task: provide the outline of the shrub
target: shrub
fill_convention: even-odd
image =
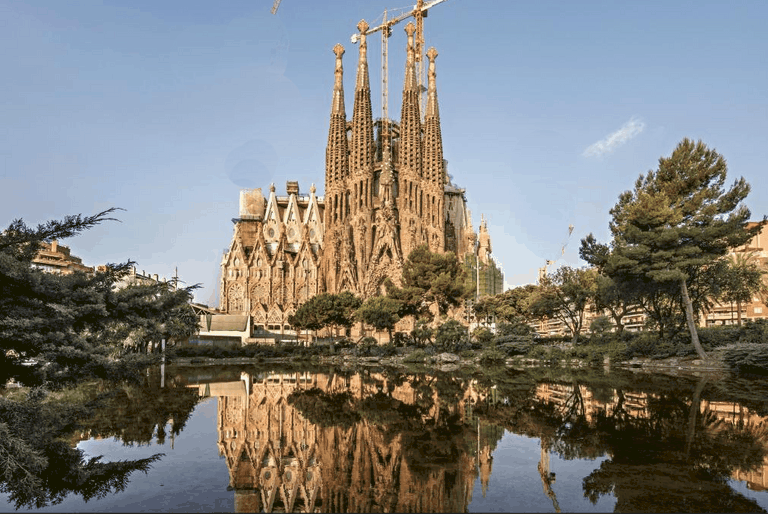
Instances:
[[[487,346],[494,340],[494,336],[492,332],[488,328],[484,327],[478,327],[471,333],[475,341],[483,346]]]
[[[498,349],[493,348],[483,351],[480,357],[480,362],[485,365],[494,364],[502,364],[506,362],[506,354]]]
[[[759,344],[746,344],[726,351],[724,357],[724,362],[733,370],[739,373],[745,373],[765,375],[768,374],[768,345]]]
[[[768,343],[768,320],[764,319],[757,319],[753,321],[749,321],[741,327],[739,342],[749,344],[764,344]]]
[[[403,359],[403,361],[408,362],[418,362],[423,363],[428,356],[426,351],[422,349],[417,349],[412,352],[406,355]]]

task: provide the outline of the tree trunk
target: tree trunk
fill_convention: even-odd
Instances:
[[[741,300],[737,300],[737,314],[738,326],[740,326],[742,325],[741,306]]]
[[[697,353],[702,360],[708,360],[708,357],[700,343],[697,332],[694,319],[692,303],[689,296],[685,279],[681,279],[680,283],[682,298],[684,303],[686,315],[686,319],[691,336],[693,345]]]

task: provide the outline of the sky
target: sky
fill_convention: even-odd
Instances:
[[[333,45],[344,44],[345,102],[351,119],[357,46],[349,42],[360,18],[374,25],[384,11],[404,6],[381,0],[282,0],[276,15],[270,13],[273,0],[184,0],[0,1],[0,227],[20,217],[29,224],[119,207],[118,222],[107,222],[63,242],[88,265],[135,260],[138,270],[170,278],[176,269],[185,284],[201,284],[195,300],[214,306],[220,260],[231,239],[240,189],[275,186],[283,194],[287,180],[298,180],[304,194],[314,182],[321,195],[334,73]],[[590,233],[607,243],[609,212],[622,192],[632,188],[638,175],[652,169],[685,137],[702,141],[727,158],[730,183],[743,176],[753,189],[746,201],[755,221],[768,213],[768,1],[576,1],[448,0],[431,9],[424,23],[426,45],[437,48],[437,83],[445,158],[454,183],[465,189],[475,229],[482,213],[488,221],[494,256],[504,272],[507,287],[536,282],[538,268],[546,264],[584,266],[578,255],[580,240]],[[402,21],[389,40],[389,113],[399,120],[406,40]],[[368,39],[374,116],[380,116],[380,38]]]

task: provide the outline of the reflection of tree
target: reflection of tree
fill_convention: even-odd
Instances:
[[[65,440],[70,433],[79,426],[78,420],[88,413],[88,408],[83,405],[56,405],[42,402],[41,396],[33,391],[27,401],[19,402],[0,400],[0,468],[0,492],[9,494],[9,500],[18,507],[39,508],[60,503],[70,493],[80,494],[85,501],[103,497],[110,493],[125,490],[130,474],[137,470],[147,472],[153,462],[159,459],[163,454],[157,454],[149,458],[129,461],[101,462],[99,457],[86,459],[82,450],[72,448]]]
[[[103,437],[117,437],[127,445],[151,443],[154,437],[158,444],[164,444],[166,435],[166,425],[171,422],[171,437],[177,436],[183,429],[194,408],[200,400],[197,391],[182,387],[157,388],[146,384],[142,386],[124,386],[111,391],[98,400],[99,408],[81,424],[89,435]]]
[[[586,497],[595,503],[600,496],[613,492],[617,499],[616,511],[673,511],[682,510],[690,512],[723,511],[762,511],[756,503],[735,492],[728,486],[727,481],[734,470],[748,470],[762,464],[766,451],[756,433],[718,419],[713,413],[706,410],[700,414],[701,395],[707,379],[701,379],[697,385],[689,403],[678,395],[657,396],[648,401],[649,414],[647,418],[626,416],[626,412],[618,409],[613,413],[599,413],[594,427],[613,456],[582,481]]]

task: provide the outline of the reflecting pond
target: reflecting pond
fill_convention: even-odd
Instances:
[[[101,409],[90,413],[69,440],[90,457],[102,456],[103,462],[157,458],[146,474],[133,472],[116,491],[84,500],[82,490],[55,499],[39,511],[419,512],[527,511],[531,512],[616,511],[754,512],[768,510],[768,385],[767,381],[717,377],[670,377],[601,370],[501,369],[497,370],[405,373],[385,368],[350,369],[235,367],[169,367],[161,389],[159,377],[152,374],[145,386],[113,392]],[[0,510],[15,510],[17,503],[0,494]]]

